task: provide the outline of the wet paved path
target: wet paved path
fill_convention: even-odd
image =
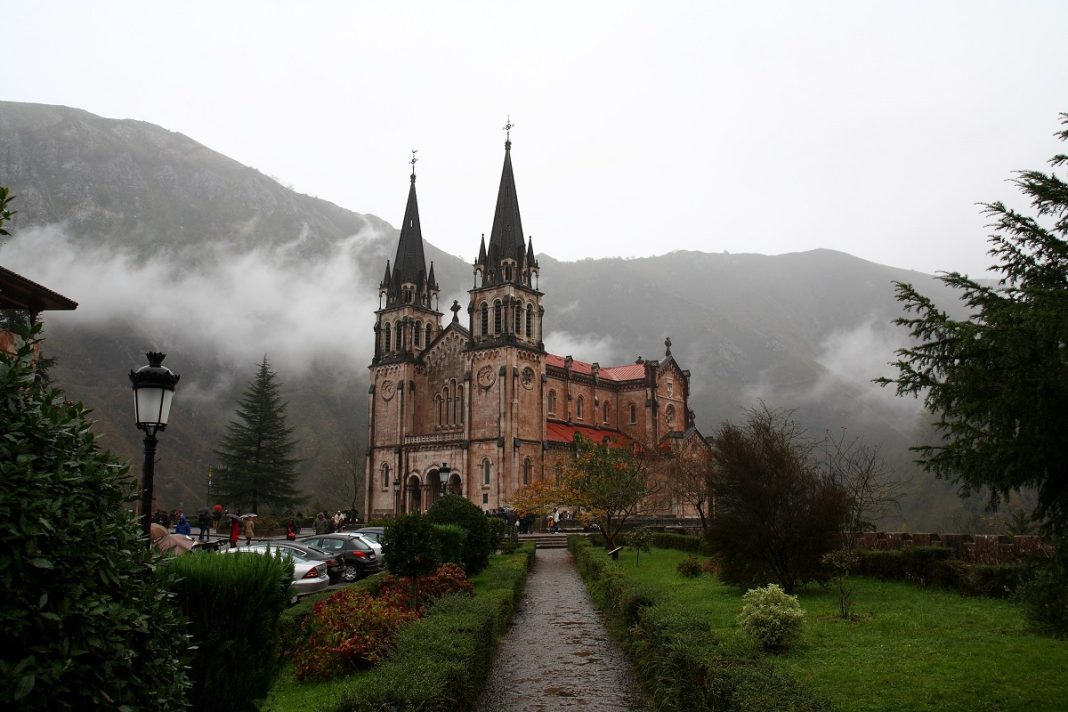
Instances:
[[[635,687],[630,678],[629,664],[616,644],[609,636],[599,612],[591,601],[567,549],[540,549],[527,581],[526,589],[510,628],[503,637],[480,703],[480,712],[555,712],[559,710],[583,710],[594,712],[643,709]]]

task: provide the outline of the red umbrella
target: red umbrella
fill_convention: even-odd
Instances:
[[[223,507],[221,504],[217,504],[212,507],[213,511],[218,512],[219,512],[223,511]]]

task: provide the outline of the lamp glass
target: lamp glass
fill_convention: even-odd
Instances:
[[[135,413],[137,425],[166,425],[169,417],[169,413],[174,394],[173,390],[155,387],[143,387],[135,389]]]

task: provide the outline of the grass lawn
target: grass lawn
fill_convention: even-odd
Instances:
[[[864,618],[856,623],[837,619],[838,603],[836,589],[809,585],[798,596],[806,615],[804,644],[784,654],[770,656],[774,663],[844,710],[1068,710],[1068,643],[1028,633],[1022,612],[1012,602],[981,598],[971,598],[947,591],[922,589],[911,584],[858,578],[847,581],[854,594],[854,611]],[[741,604],[741,592],[707,575],[687,580],[676,573],[675,566],[688,555],[674,550],[654,549],[652,555],[644,555],[636,568],[633,553],[619,559],[629,575],[663,591],[670,603],[705,615],[724,640],[740,635],[734,619]]]

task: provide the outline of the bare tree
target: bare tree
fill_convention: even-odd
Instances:
[[[838,436],[829,431],[821,444],[825,475],[838,484],[845,492],[848,498],[848,511],[842,533],[844,548],[853,549],[859,533],[876,529],[877,523],[891,512],[900,509],[900,499],[903,494],[903,483],[887,465],[881,454],[881,446],[868,444],[862,437],[847,438],[844,427]]]

